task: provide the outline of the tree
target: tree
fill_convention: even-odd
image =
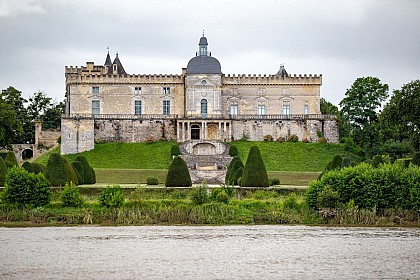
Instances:
[[[16,139],[20,139],[21,135],[22,135],[23,131],[21,124],[17,119],[16,113],[11,105],[5,102],[0,97],[0,147],[5,147],[9,145],[15,143]]]
[[[29,103],[27,110],[28,110],[28,114],[31,116],[32,120],[41,119],[41,117],[51,106],[51,101],[52,99],[46,96],[44,92],[39,91],[29,98]]]
[[[61,115],[64,114],[65,110],[65,104],[64,102],[60,102],[57,104],[53,105],[48,109],[47,109],[41,117],[43,128],[48,129],[56,129],[61,127]]]
[[[349,134],[357,144],[364,148],[366,153],[369,155],[375,153],[374,148],[377,147],[378,137],[378,111],[381,107],[383,101],[384,102],[388,96],[388,84],[382,84],[378,78],[374,77],[364,77],[362,78],[357,78],[351,87],[351,88],[346,91],[344,99],[340,103],[342,116],[349,124],[351,133]]]
[[[256,146],[252,146],[249,152],[247,160],[244,168],[243,173],[241,180],[241,187],[269,187],[269,182],[267,173],[259,148]]]
[[[8,151],[6,156],[5,161],[10,162],[12,165],[17,166],[18,166],[18,164],[15,153],[12,151]]]
[[[394,90],[389,103],[385,106],[381,115],[381,120],[383,121],[385,128],[387,128],[386,132],[388,139],[392,139],[402,141],[409,141],[416,150],[420,150],[420,119],[419,115],[420,109],[420,80],[416,80],[402,86],[401,90]]]
[[[28,102],[27,100],[22,97],[22,93],[18,90],[11,86],[1,92],[1,99],[12,107],[16,114],[16,121],[20,123],[23,130],[23,134],[16,138],[11,142],[18,143],[23,143],[30,142],[34,140],[34,127],[31,119],[26,108],[25,108],[24,104]]]
[[[169,168],[168,173],[165,184],[166,187],[188,187],[192,186],[191,178],[186,163],[180,156],[176,156],[173,160]]]

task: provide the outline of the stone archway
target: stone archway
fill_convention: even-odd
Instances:
[[[196,155],[215,155],[216,153],[216,147],[212,143],[208,143],[204,142],[205,143],[199,143],[193,146],[193,154]]]
[[[215,140],[218,139],[218,127],[214,124],[209,124],[207,127],[207,138],[211,140]]]
[[[22,161],[23,160],[27,160],[33,158],[34,154],[32,149],[24,149],[21,154]]]

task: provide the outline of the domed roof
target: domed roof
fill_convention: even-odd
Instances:
[[[199,45],[208,45],[207,38],[203,36],[203,37],[200,38]]]
[[[215,58],[210,56],[196,56],[191,59],[188,63],[186,71],[186,74],[222,74],[220,62]]]

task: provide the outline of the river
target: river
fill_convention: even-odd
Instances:
[[[291,226],[270,226],[133,226],[111,227],[84,226],[74,227],[0,228],[0,279],[253,279],[420,279],[420,228],[363,228]]]

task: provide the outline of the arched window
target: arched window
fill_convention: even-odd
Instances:
[[[202,99],[201,102],[201,113],[202,117],[206,117],[207,115],[207,101],[206,99]]]

